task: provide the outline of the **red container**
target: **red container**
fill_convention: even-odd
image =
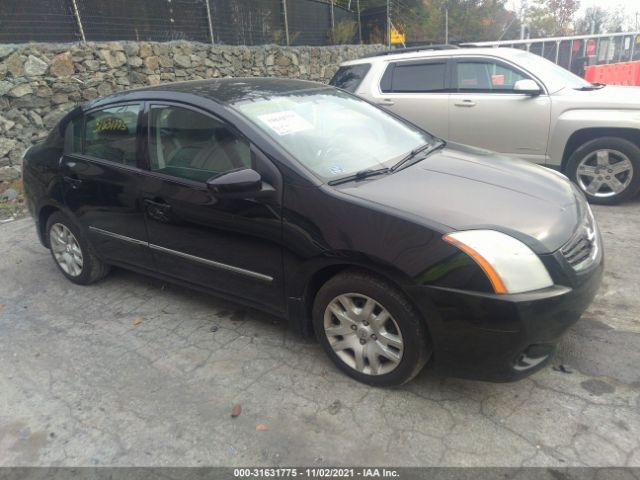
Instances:
[[[585,68],[585,74],[584,78],[588,81],[594,83],[599,83],[615,85],[640,86],[640,60],[633,62],[628,62],[604,65],[593,65]]]

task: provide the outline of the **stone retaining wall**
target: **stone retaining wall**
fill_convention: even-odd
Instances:
[[[61,116],[79,103],[118,91],[167,82],[233,76],[274,76],[305,79],[325,82],[329,80],[341,62],[384,48],[378,45],[337,46],[327,47],[282,47],[276,46],[244,47],[216,46],[190,42],[153,43],[147,42],[118,42],[98,43],[91,42],[84,44],[42,44],[0,45],[0,181],[13,179],[19,176],[19,160],[24,149],[45,135]]]

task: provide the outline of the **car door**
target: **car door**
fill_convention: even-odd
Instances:
[[[65,139],[65,151],[60,164],[60,171],[63,181],[63,193],[66,206],[85,230],[92,244],[102,258],[110,262],[153,271],[153,260],[147,244],[147,235],[144,222],[144,214],[139,199],[139,185],[143,178],[142,171],[138,166],[141,151],[137,136],[139,117],[142,105],[138,103],[124,103],[89,111],[72,121],[67,128]]]
[[[550,122],[551,106],[550,98],[540,83],[525,72],[501,60],[477,56],[455,59],[453,77],[454,90],[449,97],[449,139],[456,142],[480,147],[543,164],[545,163]],[[542,94],[534,95],[515,92],[513,88],[516,81],[531,78],[542,87]]]
[[[436,136],[444,139],[448,139],[449,117],[448,107],[449,91],[449,73],[448,60],[445,56],[436,58],[393,62],[388,64],[380,80],[379,91],[375,93],[374,103],[405,118]]]
[[[148,171],[141,185],[141,190],[150,245],[158,271],[163,274],[234,297],[254,302],[276,311],[282,311],[284,304],[282,273],[280,178],[278,170],[236,130],[230,125],[205,111],[179,104],[165,103],[150,103],[147,108]],[[209,178],[232,170],[251,167],[260,173],[264,181],[273,185],[276,191],[269,197],[223,199],[212,196],[205,183]]]

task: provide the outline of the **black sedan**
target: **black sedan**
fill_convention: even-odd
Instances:
[[[291,327],[306,335],[314,334],[335,364],[353,378],[374,385],[396,385],[412,379],[430,359],[451,375],[498,381],[514,380],[540,369],[550,358],[561,335],[585,311],[600,285],[604,254],[599,231],[584,197],[564,176],[548,169],[461,145],[449,145],[409,123],[343,91],[312,82],[275,79],[224,79],[170,84],[112,95],[89,103],[69,113],[43,143],[30,148],[22,162],[27,201],[42,244],[49,249],[63,275],[77,284],[89,284],[103,278],[114,265],[200,289],[286,317]]]

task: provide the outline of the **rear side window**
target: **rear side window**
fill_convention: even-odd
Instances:
[[[368,72],[371,66],[370,64],[360,64],[344,67],[340,67],[330,82],[330,85],[346,90],[352,93],[354,93]]]
[[[97,158],[131,166],[136,166],[136,134],[138,115],[141,106],[137,104],[113,107],[89,113],[85,118],[85,132],[84,153]]]
[[[445,79],[446,71],[446,62],[438,63],[433,62],[425,63],[413,63],[398,63],[389,65],[381,81],[381,88],[384,93],[416,93],[441,92],[446,90],[446,83]]]

